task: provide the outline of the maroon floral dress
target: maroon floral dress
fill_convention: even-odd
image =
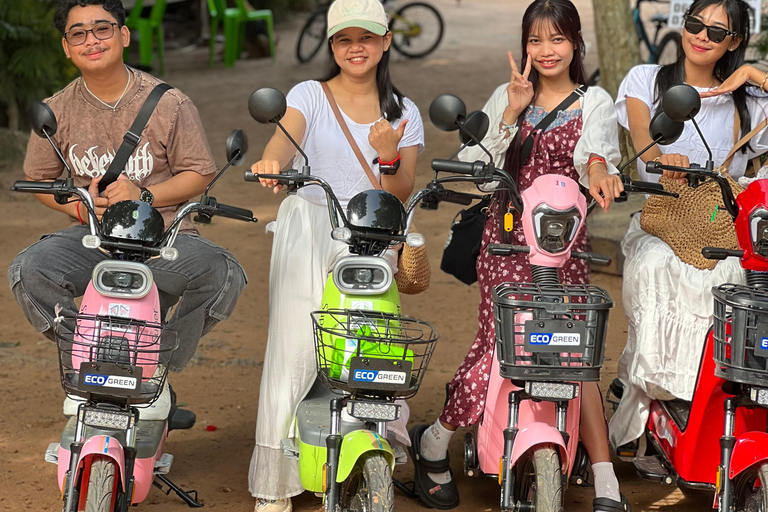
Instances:
[[[499,243],[501,236],[498,211],[500,207],[498,193],[494,195],[489,207],[482,239],[481,251],[477,261],[477,273],[481,299],[478,315],[478,333],[464,361],[450,383],[449,398],[439,420],[452,425],[466,427],[477,422],[483,414],[494,352],[495,336],[494,312],[491,293],[497,285],[507,282],[531,282],[530,265],[527,254],[518,254],[511,256],[494,256],[487,253],[486,248],[489,243]],[[561,112],[548,129],[535,137],[535,143],[527,163],[520,171],[519,187],[521,191],[529,187],[535,179],[544,174],[561,174],[578,182],[579,175],[574,166],[573,155],[582,131],[581,108]],[[584,261],[571,258],[560,271],[561,282],[573,284],[587,284],[589,280],[588,264]],[[527,108],[521,134],[524,140],[538,122],[548,113],[541,108],[532,106]],[[518,245],[526,245],[522,225],[516,219],[512,243]],[[584,229],[575,242],[573,249],[579,251],[588,251],[588,240]]]

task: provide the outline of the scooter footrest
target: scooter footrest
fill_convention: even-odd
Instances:
[[[50,443],[46,450],[45,457],[45,461],[54,464],[58,464],[58,453],[60,445],[59,443]]]
[[[169,473],[174,458],[172,454],[167,453],[163,453],[159,459],[155,461],[154,470],[155,475],[163,474],[164,475]]]
[[[664,466],[659,456],[644,456],[642,457],[636,457],[633,461],[637,474],[642,477],[651,480],[658,481],[665,484],[673,484],[675,480],[675,476]]]
[[[401,465],[406,464],[408,460],[408,456],[407,452],[403,446],[399,445],[394,445],[395,465]]]
[[[296,446],[294,440],[288,438],[281,440],[280,445],[284,456],[288,458],[298,460],[299,458],[299,450]]]

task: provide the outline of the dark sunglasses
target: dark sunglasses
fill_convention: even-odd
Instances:
[[[714,43],[720,43],[728,36],[736,36],[738,33],[720,27],[707,25],[697,18],[686,14],[684,18],[684,27],[686,31],[692,34],[699,34],[705,27],[707,31],[707,36],[710,41]]]

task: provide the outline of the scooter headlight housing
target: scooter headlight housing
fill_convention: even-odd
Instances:
[[[582,221],[581,214],[577,208],[573,207],[566,210],[558,210],[544,203],[536,207],[532,213],[533,222],[536,235],[536,241],[540,250],[552,254],[558,254],[564,252],[570,245],[575,238]]]
[[[333,282],[340,291],[347,294],[370,295],[376,295],[386,292],[392,284],[393,274],[391,267],[385,260],[377,257],[355,256],[344,258],[338,262],[333,271]]]
[[[141,298],[147,295],[151,289],[153,278],[151,271],[146,265],[134,262],[106,260],[96,265],[92,275],[93,285],[100,294],[111,297],[124,298]]]
[[[750,237],[754,252],[764,258],[768,258],[768,210],[762,208],[758,208],[749,215]]]

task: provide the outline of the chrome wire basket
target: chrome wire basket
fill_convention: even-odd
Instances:
[[[598,381],[603,358],[609,311],[613,303],[607,292],[593,285],[541,285],[529,283],[505,283],[496,287],[493,293],[496,333],[496,354],[500,364],[500,376],[512,380],[568,381]]]
[[[768,290],[733,284],[725,284],[712,289],[714,297],[713,353],[715,364],[715,373],[718,377],[735,382],[763,387],[768,387]]]
[[[62,387],[70,397],[88,398],[99,397],[136,404],[152,403],[157,399],[164,385],[172,356],[178,345],[176,332],[165,328],[161,324],[111,316],[79,314],[73,317],[58,317],[55,334],[58,347]]]
[[[338,309],[334,310],[315,311],[311,314],[314,328],[318,376],[330,389],[359,396],[391,398],[395,397],[406,398],[414,396],[419,387],[438,339],[438,335],[429,323],[401,315],[370,311]]]

